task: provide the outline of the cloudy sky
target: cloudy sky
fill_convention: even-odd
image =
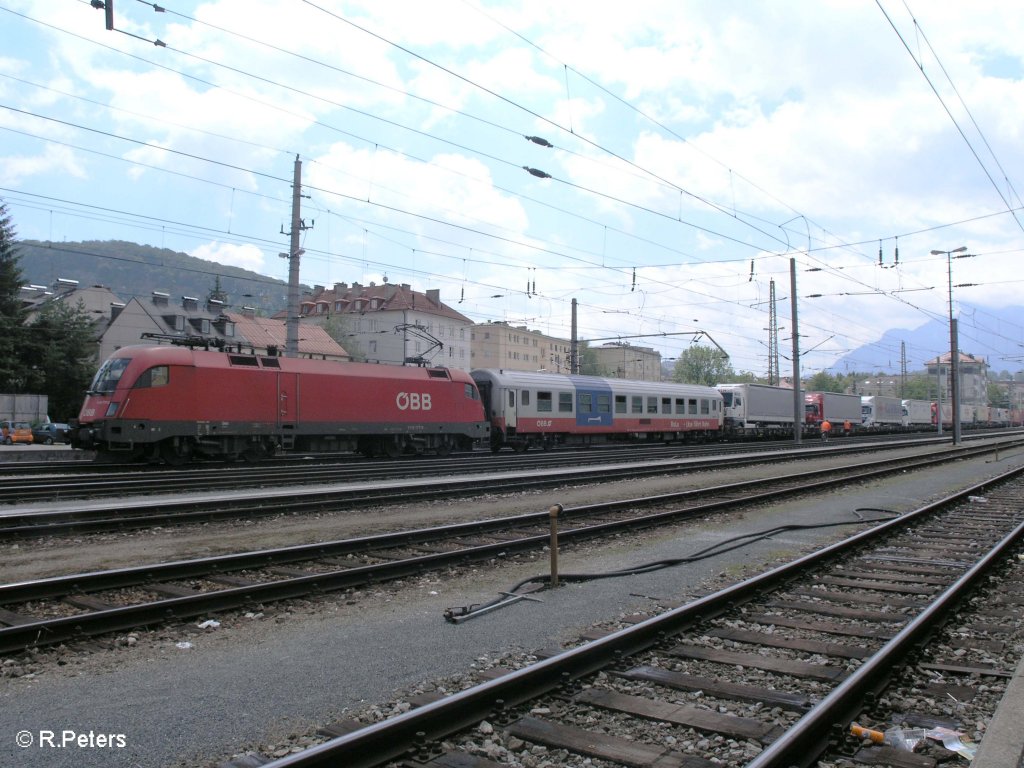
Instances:
[[[628,4],[588,0],[169,0],[160,4],[114,0],[114,31],[87,0],[0,0],[0,191],[21,237],[45,240],[126,240],[169,248],[287,280],[293,163],[302,160],[302,281],[307,284],[394,282],[430,290],[475,321],[502,320],[567,338],[575,298],[581,337],[651,345],[672,359],[697,339],[723,346],[737,370],[767,372],[771,287],[774,282],[783,373],[791,369],[791,264],[795,267],[802,372],[821,370],[892,328],[912,328],[948,316],[949,264],[962,347],[1015,371],[1024,357],[1024,330],[1007,319],[1024,285],[1021,129],[1024,119],[1024,6],[1010,1],[644,0]],[[909,369],[944,350],[907,347]],[[929,252],[962,247],[973,257],[951,260]],[[900,349],[885,349],[898,372]]]

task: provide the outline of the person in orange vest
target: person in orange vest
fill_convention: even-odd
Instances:
[[[844,421],[844,436],[848,436],[852,434],[852,426],[851,421],[848,419]]]
[[[831,423],[827,419],[822,421],[820,429],[821,429],[821,438],[823,442],[827,442],[832,428]]]

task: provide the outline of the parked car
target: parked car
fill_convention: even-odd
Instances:
[[[62,443],[66,444],[70,443],[70,429],[67,423],[43,423],[32,429],[32,434],[33,442],[49,445],[56,443]]]
[[[10,445],[16,443],[32,444],[33,440],[32,430],[28,422],[21,422],[3,421],[0,425],[0,432],[3,444]]]

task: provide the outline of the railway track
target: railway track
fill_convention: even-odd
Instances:
[[[602,482],[710,468],[722,468],[810,457],[837,455],[834,449],[820,447],[813,451],[789,451],[778,454],[759,453],[701,459],[681,457],[613,464],[555,468],[545,465],[542,476],[532,467],[516,466],[516,470],[489,474],[482,472],[458,478],[450,475],[437,479],[413,478],[332,486],[323,482],[315,486],[285,489],[259,489],[225,495],[142,497],[119,500],[116,507],[103,503],[66,504],[56,508],[37,507],[0,514],[0,541],[32,537],[131,530],[237,519],[248,519],[285,514],[314,514],[384,504],[396,504],[478,494],[483,489],[494,494],[554,487],[570,482]],[[938,454],[928,454],[922,459],[944,461],[1024,444],[1024,440],[1015,439],[996,446],[981,444],[941,448]],[[883,468],[893,460],[884,459],[872,463]],[[307,474],[306,483],[315,482]]]
[[[791,451],[805,457],[823,449],[817,441],[808,441],[797,449],[788,441],[704,444],[699,446],[663,445],[604,446],[583,450],[561,449],[543,453],[517,454],[454,454],[446,458],[410,457],[386,461],[370,460],[348,454],[326,457],[287,457],[251,465],[213,462],[182,468],[158,467],[136,464],[123,465],[95,464],[83,461],[26,463],[22,462],[0,462],[0,509],[5,505],[178,492],[184,487],[196,492],[261,487],[269,488],[316,483],[336,483],[451,474],[466,471],[481,472],[557,468],[582,464],[611,463],[647,459],[717,457],[740,453],[777,453]],[[949,443],[938,438],[919,436],[841,438],[832,442],[832,450],[878,449]]]
[[[519,553],[542,550],[550,542],[548,512],[383,535],[59,577],[0,586],[0,653],[11,653],[28,648],[268,602],[330,592]],[[660,525],[733,508],[836,487],[951,461],[982,451],[977,447],[948,451],[939,456],[909,457],[733,484],[563,510],[559,539],[563,544]]]
[[[494,670],[458,693],[421,696],[409,711],[373,725],[348,720],[324,728],[325,743],[275,761],[247,758],[247,766],[267,764],[277,768],[424,766],[428,768],[483,768],[535,764],[538,753],[553,764],[676,768],[886,765],[904,768],[967,765],[972,732],[995,711],[1000,686],[1020,661],[1024,572],[1024,470],[1018,469],[682,606],[582,640],[582,644],[515,669]],[[899,727],[922,738],[916,752],[852,734],[855,723],[881,733]]]

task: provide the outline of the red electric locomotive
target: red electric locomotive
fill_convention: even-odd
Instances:
[[[195,456],[258,459],[281,451],[358,451],[368,455],[398,456],[410,452],[432,452],[443,455],[488,438],[489,428],[476,385],[466,372],[441,368],[420,368],[254,355],[166,346],[133,346],[120,349],[104,362],[93,380],[72,433],[73,446],[97,450],[101,455],[164,460],[171,464],[183,464]]]

